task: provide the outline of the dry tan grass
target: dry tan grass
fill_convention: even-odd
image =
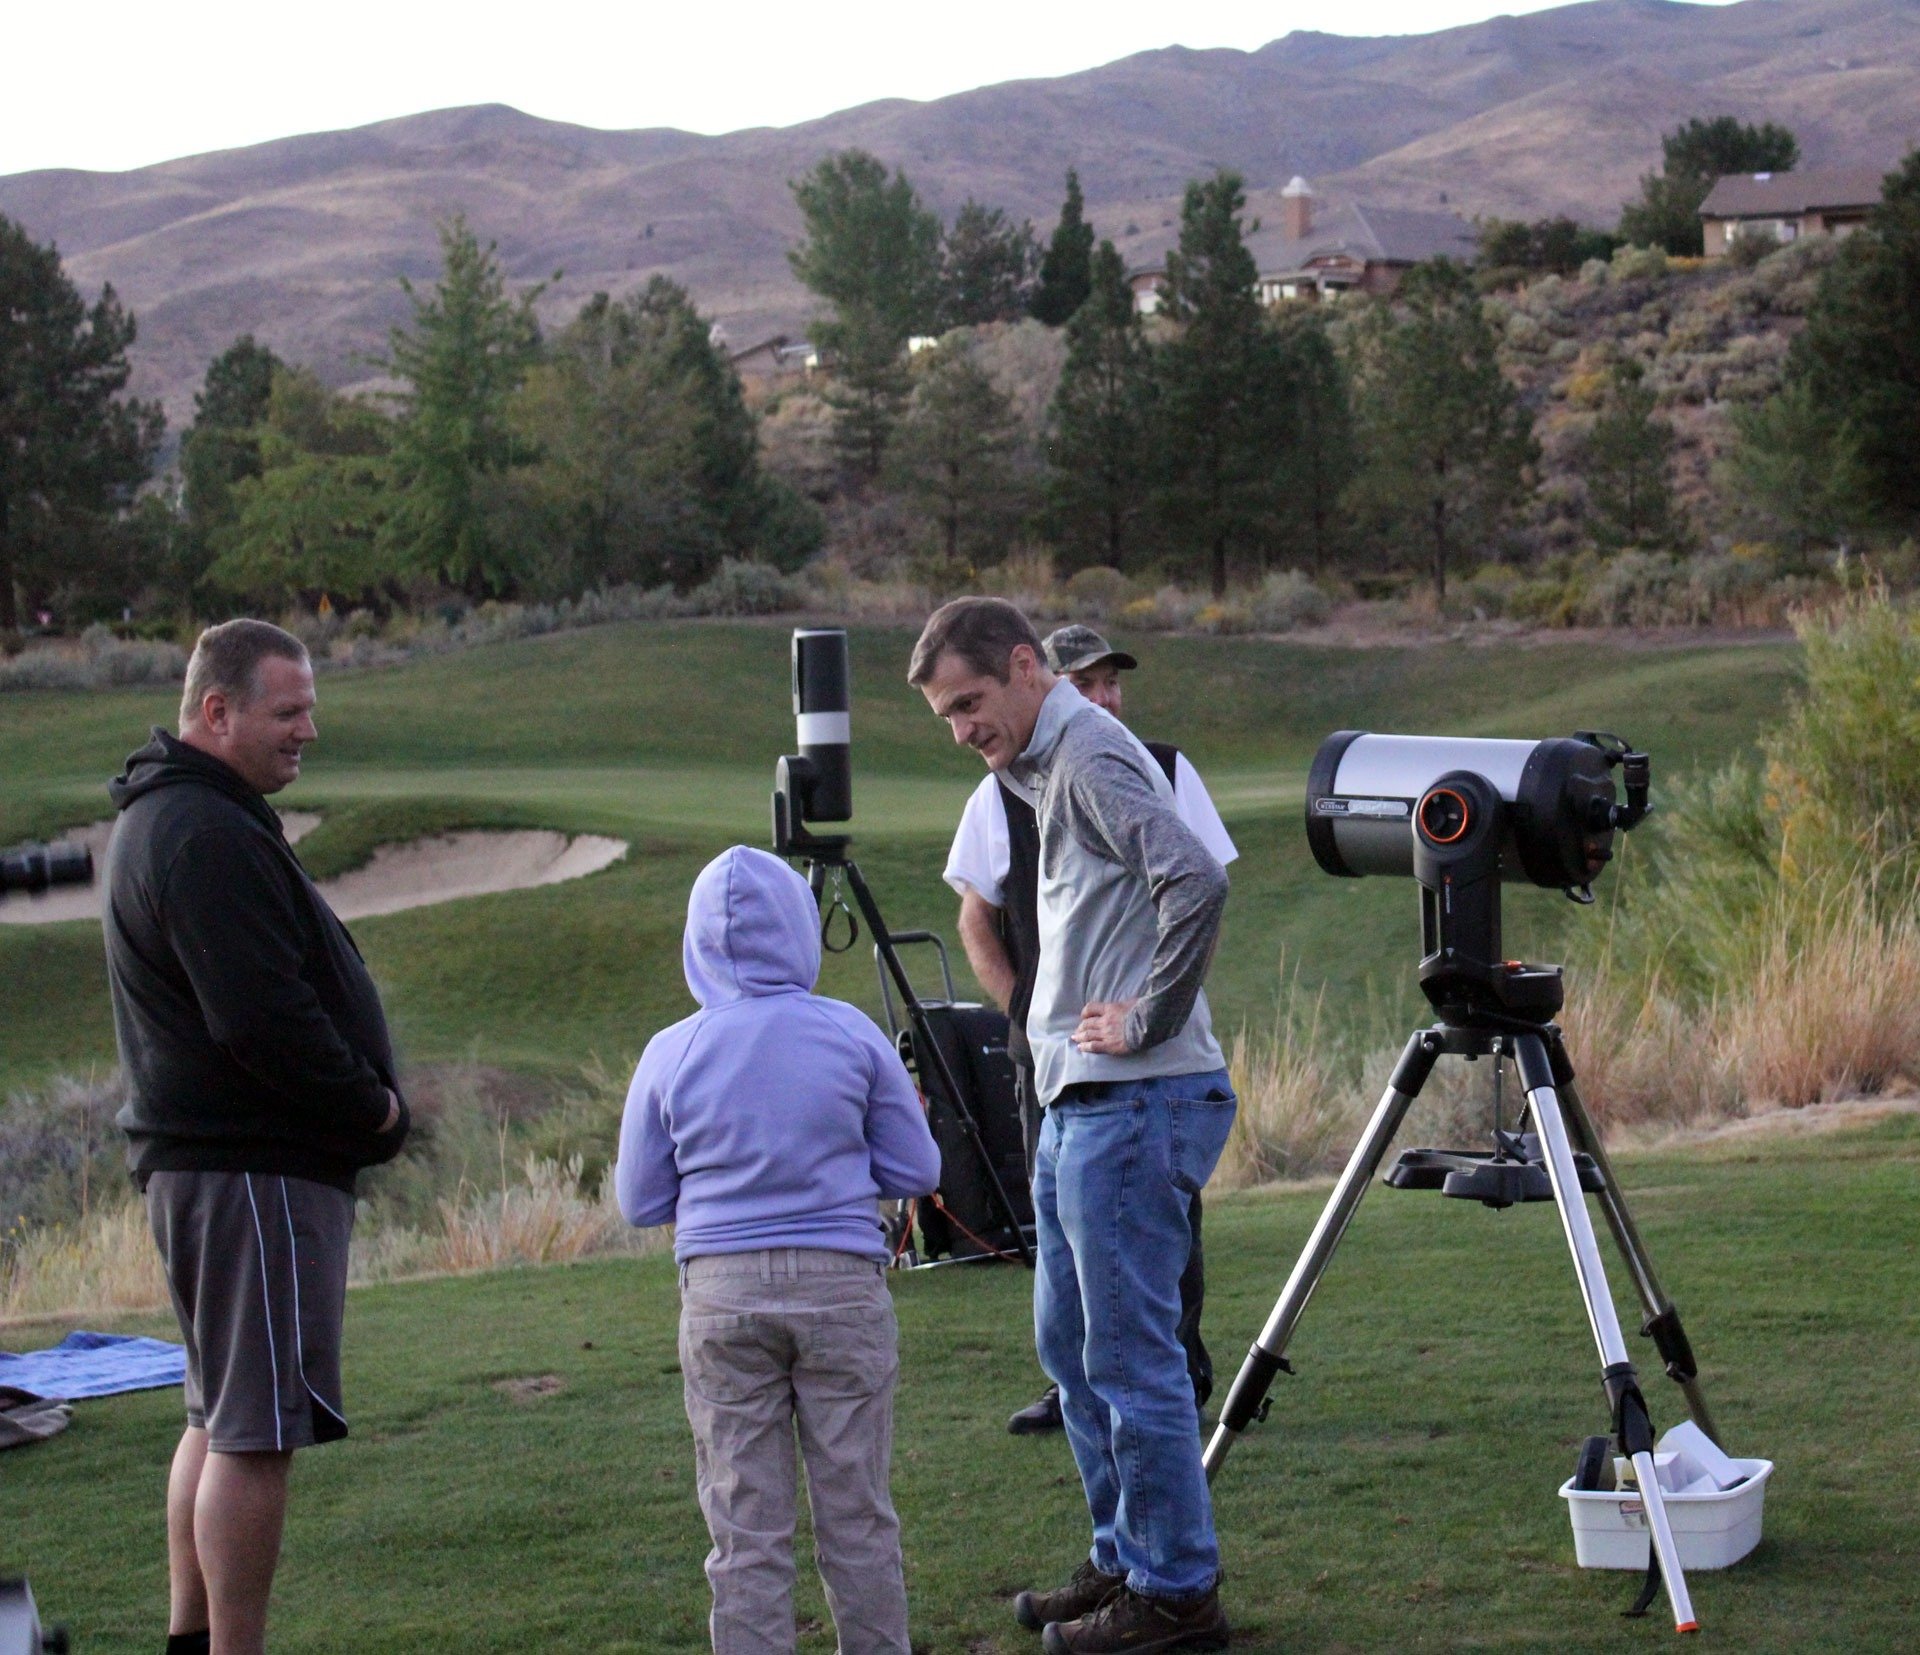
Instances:
[[[1240,1104],[1234,1125],[1212,1181],[1217,1188],[1239,1188],[1281,1179],[1296,1179],[1325,1170],[1347,1150],[1358,1128],[1362,1109],[1346,1072],[1351,1066],[1323,1026],[1324,995],[1306,1001],[1295,980],[1268,1027],[1254,1032],[1243,1026],[1232,1039],[1228,1065]]]
[[[128,1203],[94,1210],[75,1225],[24,1230],[0,1252],[0,1322],[58,1316],[154,1310],[168,1304],[168,1293],[142,1204]]]
[[[567,1162],[528,1159],[523,1182],[488,1191],[466,1184],[455,1199],[442,1202],[439,1229],[385,1228],[355,1235],[349,1277],[356,1284],[419,1276],[571,1262],[603,1253],[653,1253],[669,1243],[671,1229],[636,1231],[626,1224],[613,1199],[610,1176],[591,1198],[579,1192],[581,1164],[577,1157]],[[131,1203],[94,1212],[75,1226],[20,1230],[0,1247],[0,1323],[162,1309],[168,1304],[168,1293],[142,1205]]]
[[[1727,996],[1717,1017],[1716,1052],[1738,1095],[1752,1103],[1791,1107],[1881,1091],[1895,1081],[1920,1077],[1920,929],[1909,908],[1887,918],[1876,912],[1869,892],[1856,888],[1829,898],[1803,933],[1779,927],[1752,978]]]

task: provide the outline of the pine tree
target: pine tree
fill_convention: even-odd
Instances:
[[[1079,561],[1124,568],[1133,530],[1151,498],[1155,383],[1150,353],[1120,256],[1111,242],[1102,241],[1092,259],[1092,291],[1068,323],[1068,355],[1049,415],[1049,503],[1055,538]]]
[[[1655,416],[1657,399],[1638,364],[1624,361],[1616,365],[1609,395],[1584,444],[1584,468],[1596,542],[1607,549],[1659,543],[1670,537],[1675,526],[1669,467],[1675,436],[1671,423]]]
[[[1499,535],[1528,487],[1528,468],[1537,456],[1529,419],[1499,367],[1496,340],[1468,273],[1442,259],[1409,271],[1392,305],[1381,305],[1362,318],[1352,339],[1356,426],[1364,467],[1356,485],[1386,534],[1427,562],[1437,600],[1444,602],[1448,571],[1456,555],[1476,545],[1483,550]]]
[[[1920,348],[1920,148],[1884,181],[1882,201],[1863,229],[1847,238],[1820,282],[1802,333],[1795,339],[1789,363],[1789,379],[1802,383],[1833,429],[1847,428],[1856,444],[1865,490],[1863,505],[1906,530],[1920,524]]]
[[[1344,557],[1350,536],[1346,500],[1359,466],[1348,372],[1332,342],[1325,313],[1318,307],[1292,306],[1276,326],[1289,412],[1284,424],[1290,439],[1281,454],[1278,475],[1282,509],[1276,521],[1278,553],[1293,562],[1303,563],[1317,574]]]
[[[928,515],[945,577],[952,579],[1005,553],[1006,541],[1025,509],[1024,492],[1014,463],[1020,429],[1010,401],[963,346],[950,342],[925,355],[916,368],[914,393],[888,465],[895,484]]]
[[[1038,282],[1030,301],[1030,315],[1049,326],[1061,326],[1067,323],[1088,297],[1093,285],[1092,259],[1095,239],[1092,227],[1085,222],[1083,197],[1076,171],[1070,168],[1066,176],[1066,194],[1059,220],[1039,265]]]
[[[1281,504],[1280,465],[1290,441],[1284,361],[1255,296],[1256,266],[1243,238],[1244,193],[1239,175],[1224,171],[1211,180],[1186,186],[1178,250],[1169,254],[1163,309],[1178,331],[1159,353],[1161,471],[1157,505],[1169,534],[1207,567],[1215,597],[1224,596],[1232,556],[1265,542]]]
[[[1026,313],[1038,256],[1031,223],[1012,224],[1002,209],[990,209],[970,198],[962,206],[945,238],[940,319],[941,330],[1015,320]]]
[[[233,521],[232,491],[240,481],[263,473],[260,428],[267,419],[275,373],[286,367],[278,356],[246,333],[210,363],[201,390],[195,394],[195,419],[182,435],[179,463],[182,482],[183,548],[189,568],[178,571],[186,587],[202,572],[215,536]]]
[[[533,307],[546,283],[511,294],[493,244],[482,247],[462,216],[456,216],[439,226],[444,272],[430,296],[402,281],[414,311],[410,326],[392,330],[388,366],[409,388],[398,397],[401,409],[393,455],[398,498],[386,528],[397,558],[459,586],[476,598],[509,592],[516,581],[514,549],[493,530],[485,499],[486,480],[529,458],[510,424],[508,405],[541,348]]]
[[[90,308],[66,275],[54,245],[39,246],[13,221],[0,215],[0,635],[18,629],[18,588],[32,602],[43,602],[58,584],[85,576],[92,553],[148,475],[165,425],[159,405],[121,398],[131,372],[126,354],[135,337],[135,322],[108,285]]]
[[[813,339],[827,360],[835,385],[828,398],[835,413],[836,439],[845,460],[862,477],[876,477],[906,394],[906,376],[899,357],[910,336],[933,329],[940,306],[940,226],[898,169],[889,180],[884,164],[864,151],[850,150],[828,157],[790,186],[805,223],[805,239],[788,253],[790,265],[803,284],[832,307],[832,313],[813,324]]]

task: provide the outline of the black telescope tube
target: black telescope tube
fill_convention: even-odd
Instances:
[[[799,754],[810,766],[804,810],[805,820],[817,822],[849,821],[853,813],[850,750],[850,672],[845,629],[796,629],[792,636],[793,698]]]
[[[0,893],[15,890],[37,893],[55,886],[91,883],[94,873],[92,853],[85,845],[68,843],[48,844],[29,842],[0,851]]]

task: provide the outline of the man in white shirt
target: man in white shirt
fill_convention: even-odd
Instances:
[[[1030,1174],[1041,1121],[1025,1024],[1038,958],[1037,916],[1038,836],[1032,807],[1004,786],[992,771],[968,799],[943,876],[961,897],[959,929],[970,965],[981,984],[1009,1013],[1008,1052],[1014,1064]],[[1111,647],[1093,628],[1077,624],[1059,628],[1042,641],[1049,669],[1071,681],[1087,699],[1119,718],[1125,698],[1120,673],[1138,668],[1134,656]],[[1198,774],[1183,753],[1164,743],[1144,742],[1173,787],[1175,807],[1185,823],[1224,867],[1238,854]],[[1179,1329],[1198,1406],[1212,1389],[1212,1367],[1199,1328],[1204,1292],[1200,1197],[1191,1201],[1192,1249],[1181,1283],[1182,1308]],[[1013,1414],[1008,1427],[1015,1435],[1059,1429],[1062,1423],[1057,1389],[1050,1386],[1039,1400]]]

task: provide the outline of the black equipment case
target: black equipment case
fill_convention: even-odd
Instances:
[[[1013,1066],[1007,1052],[1008,1018],[996,1008],[956,1001],[945,944],[934,932],[896,932],[893,944],[930,943],[938,952],[945,999],[921,999],[927,1023],[965,1097],[949,1100],[938,1081],[938,1066],[917,1061],[912,1028],[897,1012],[884,972],[880,978],[889,1031],[927,1101],[929,1125],[941,1155],[942,1167],[938,1197],[921,1200],[918,1215],[924,1257],[961,1259],[1018,1254],[1018,1245],[997,1202],[981,1158],[958,1110],[967,1109],[1027,1237],[1034,1235],[1031,1196]]]

